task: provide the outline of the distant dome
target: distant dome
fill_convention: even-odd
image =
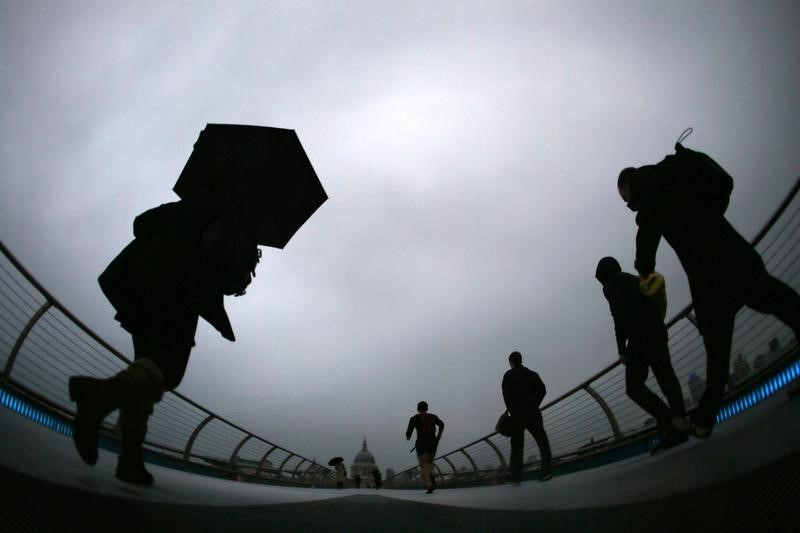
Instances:
[[[376,462],[374,457],[372,453],[368,451],[367,446],[366,439],[365,437],[362,445],[362,449],[355,457],[354,464],[362,463],[360,464],[375,464]]]

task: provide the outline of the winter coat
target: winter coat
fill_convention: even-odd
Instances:
[[[519,365],[507,371],[504,375],[502,382],[502,392],[506,407],[512,416],[523,415],[533,409],[537,410],[546,394],[546,387],[538,374],[523,365]]]
[[[224,308],[223,293],[215,279],[215,272],[205,259],[203,241],[204,231],[219,215],[205,211],[185,201],[160,205],[141,214],[134,221],[133,230],[135,238],[109,265],[98,279],[102,290],[117,312],[115,317],[124,329],[133,334],[152,334],[163,335],[193,343],[198,316],[203,317],[228,340],[236,340]]]
[[[713,312],[711,308],[738,308],[743,302],[742,281],[758,278],[766,272],[762,259],[752,247],[731,225],[719,210],[710,206],[707,210],[688,205],[682,192],[677,190],[672,181],[672,176],[656,165],[639,167],[631,184],[632,199],[628,206],[637,213],[636,220],[637,226],[635,268],[643,277],[654,270],[656,253],[662,236],[666,239],[677,255],[688,277],[692,296],[698,315]]]

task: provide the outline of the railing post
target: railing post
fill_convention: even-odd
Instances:
[[[604,411],[609,421],[616,442],[618,443],[622,440],[622,435],[615,417],[613,413],[603,398],[587,383],[583,388],[588,393],[591,395]]]
[[[233,452],[230,458],[229,463],[230,468],[236,470],[236,458],[240,450],[243,446],[249,439],[253,437],[253,434],[248,434],[237,446]]]
[[[441,457],[441,459],[448,463],[452,470],[454,481],[457,477],[457,470],[454,464],[448,459],[446,455]]]
[[[273,445],[264,455],[259,463],[259,465],[256,474],[257,477],[260,477],[263,469],[263,466],[266,464],[267,458],[276,448],[277,450],[277,445]]]
[[[199,433],[211,420],[215,418],[215,414],[209,414],[207,418],[202,421],[193,432],[188,440],[186,448],[184,452],[183,459],[189,461],[191,452],[194,442],[197,437]]]
[[[476,477],[478,473],[478,469],[477,465],[470,455],[468,454],[464,448],[463,448],[459,450],[463,455],[465,455],[472,466],[474,474]]]
[[[308,459],[304,459],[300,461],[294,470],[292,475],[292,479],[294,479],[297,474],[297,470],[298,471],[300,466],[306,462],[308,461]]]
[[[10,353],[4,369],[3,376],[7,380],[11,373],[12,368],[18,353],[27,336],[33,327],[47,310],[52,306],[52,302],[48,299],[33,315],[20,333]]]
[[[295,457],[295,453],[290,452],[290,454],[284,460],[281,464],[278,470],[281,475],[281,477],[284,471],[284,467],[289,460],[293,457]]]
[[[501,467],[502,467],[504,471],[507,467],[505,460],[501,452],[497,446],[488,438],[488,437],[483,440],[495,451],[500,461]]]

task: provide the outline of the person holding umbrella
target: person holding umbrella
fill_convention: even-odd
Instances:
[[[134,239],[109,265],[98,280],[102,290],[114,308],[120,325],[133,336],[134,362],[113,377],[72,376],[69,380],[69,396],[76,404],[73,440],[82,460],[92,466],[98,458],[98,436],[102,419],[118,408],[121,444],[116,473],[117,479],[141,485],[152,485],[153,477],[144,466],[144,445],[148,418],[165,391],[175,390],[182,380],[193,344],[198,319],[202,317],[230,341],[236,340],[222,301],[226,295],[243,295],[251,280],[260,256],[259,244],[282,248],[326,197],[293,131],[249,126],[208,125],[199,137],[194,150],[174,189],[182,200],[148,210],[135,218],[133,226]],[[266,195],[273,209],[267,213],[256,201]]]

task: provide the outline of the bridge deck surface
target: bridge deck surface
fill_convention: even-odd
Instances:
[[[271,486],[216,479],[152,465],[148,467],[157,479],[153,487],[143,488],[114,479],[115,455],[101,449],[98,464],[91,468],[80,461],[69,438],[0,408],[0,480],[3,496],[0,500],[0,530],[39,531],[404,531],[779,531],[800,530],[800,398],[791,401],[782,392],[715,428],[714,437],[705,441],[692,439],[685,445],[653,456],[643,455],[589,470],[561,475],[545,483],[527,482],[519,486],[504,485],[438,490],[430,496],[418,490],[320,489]]]

